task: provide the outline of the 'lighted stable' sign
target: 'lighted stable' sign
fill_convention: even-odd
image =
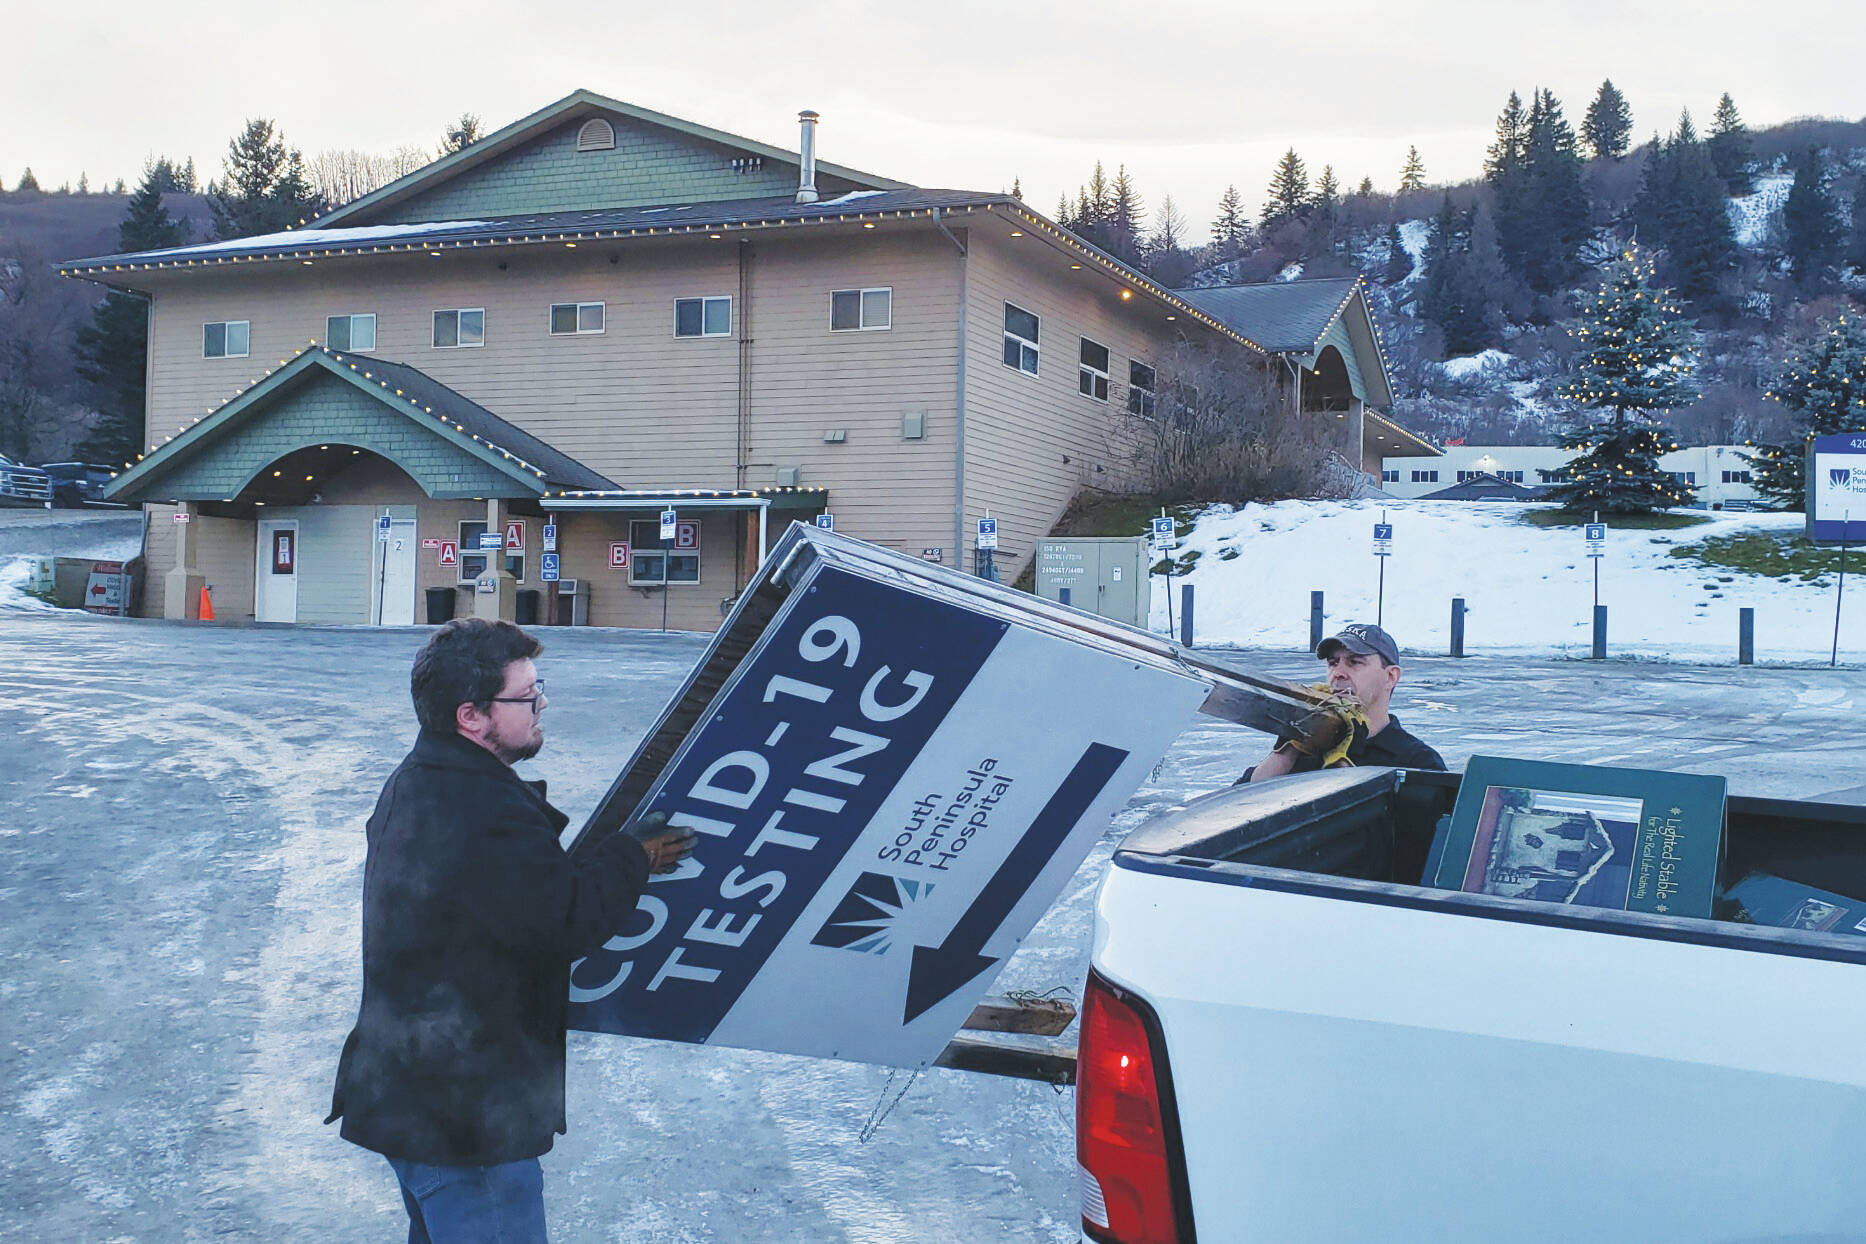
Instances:
[[[768,567],[794,552],[863,550],[841,562],[794,557],[789,583],[753,591],[591,823],[625,816],[631,782],[680,720],[692,721],[640,801],[699,833],[696,856],[676,874],[654,880],[632,922],[572,971],[572,1026],[592,1030],[914,1066],[931,1063],[1126,800],[1203,702],[1209,685],[1166,660],[1027,620],[980,591],[941,593],[924,563],[798,525],[773,554]],[[710,694],[706,675],[734,651],[747,653]],[[921,583],[877,573],[898,562],[913,568]]]

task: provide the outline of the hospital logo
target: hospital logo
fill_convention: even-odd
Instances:
[[[896,925],[909,907],[931,893],[933,886],[924,882],[864,872],[834,910],[825,925],[812,940],[811,944],[884,955],[893,944]]]
[[[1850,488],[1851,480],[1851,468],[1829,468],[1829,481],[1832,486],[1845,489]]]

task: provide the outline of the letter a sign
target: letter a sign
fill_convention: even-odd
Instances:
[[[510,521],[506,524],[505,533],[505,549],[510,550],[523,550],[525,546],[525,524],[520,521]]]

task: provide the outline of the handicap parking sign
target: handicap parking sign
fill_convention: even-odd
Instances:
[[[543,582],[554,582],[559,580],[559,573],[560,559],[558,554],[552,553],[546,553],[540,555],[540,577]]]

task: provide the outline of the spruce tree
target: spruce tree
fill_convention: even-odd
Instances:
[[[1280,160],[1267,189],[1261,220],[1262,227],[1267,230],[1286,221],[1303,218],[1311,204],[1306,167],[1292,146]]]
[[[310,184],[300,152],[288,148],[269,119],[250,119],[242,132],[229,142],[224,181],[210,190],[209,201],[218,240],[282,231],[317,213],[322,202]]]
[[[1021,179],[1014,176],[1013,183],[1009,193],[1012,198],[1022,201],[1023,196],[1021,188]]]
[[[1851,226],[1843,258],[1845,263],[1856,272],[1866,273],[1866,175],[1856,179],[1851,204]]]
[[[1140,257],[1145,220],[1145,207],[1122,163],[1110,188],[1109,248],[1116,257],[1130,264],[1137,262]]]
[[[80,194],[88,194],[90,191],[87,172],[81,171],[80,177],[77,185],[76,192]]]
[[[1371,176],[1364,176],[1355,192],[1356,196],[1362,198],[1369,198],[1377,193]]]
[[[1068,199],[1066,193],[1060,195],[1056,216],[1057,223],[1063,227],[1070,229],[1074,228],[1073,218]]]
[[[1562,437],[1563,448],[1581,451],[1566,470],[1566,479],[1551,490],[1552,497],[1574,512],[1641,513],[1687,503],[1694,491],[1658,466],[1659,455],[1678,447],[1662,419],[1663,412],[1689,403],[1696,395],[1691,373],[1692,329],[1667,291],[1654,285],[1654,267],[1632,246],[1605,271],[1606,280],[1570,333],[1582,345],[1575,376],[1562,394],[1588,414]]]
[[[1754,487],[1783,509],[1798,510],[1805,506],[1805,460],[1808,441],[1814,437],[1866,431],[1866,324],[1857,316],[1842,315],[1792,350],[1766,396],[1793,411],[1801,437],[1784,445],[1763,445],[1747,457],[1754,467]]]
[[[1528,235],[1531,227],[1526,206],[1526,169],[1530,132],[1530,119],[1517,92],[1512,90],[1496,123],[1496,136],[1486,154],[1484,177],[1491,190],[1497,218],[1500,245],[1506,261],[1513,270],[1520,272],[1529,243]]]
[[[1390,286],[1397,285],[1411,275],[1414,265],[1411,255],[1405,248],[1397,223],[1390,223],[1387,230],[1388,257],[1384,273],[1384,283]]]
[[[145,298],[112,290],[97,306],[91,324],[77,330],[78,371],[89,387],[91,401],[100,417],[77,450],[84,459],[111,464],[130,461],[139,448],[145,425],[145,393],[148,304]],[[186,241],[187,225],[172,219],[163,204],[161,184],[154,170],[148,170],[129,202],[118,232],[118,252],[126,253],[177,246]]]
[[[1796,280],[1805,287],[1815,284],[1836,260],[1841,240],[1841,221],[1827,185],[1827,166],[1819,148],[1811,145],[1797,166],[1793,182],[1783,207],[1786,253]]]
[[[1714,116],[1712,129],[1707,144],[1709,157],[1729,196],[1749,195],[1754,190],[1753,169],[1755,154],[1749,130],[1742,120],[1730,94],[1726,92],[1721,97]]]
[[[1609,80],[1604,80],[1585,114],[1580,137],[1595,159],[1621,159],[1630,150],[1631,114],[1625,97]]]
[[[1425,188],[1426,169],[1415,145],[1409,146],[1407,158],[1400,174],[1398,193],[1402,194],[1421,191]]]
[[[1472,354],[1499,343],[1502,337],[1503,319],[1500,306],[1509,281],[1497,248],[1494,225],[1487,210],[1480,207],[1469,214],[1457,212],[1447,194],[1429,235],[1424,257],[1425,275],[1420,295],[1420,313],[1440,327],[1447,356]]]
[[[39,191],[41,187],[29,165],[24,170],[18,183],[15,188],[16,191],[24,192],[29,191]]]
[[[1676,134],[1662,143],[1655,141],[1648,157],[1642,189],[1634,205],[1635,218],[1647,239],[1665,250],[1665,277],[1680,297],[1699,301],[1715,295],[1723,275],[1735,266],[1738,252],[1727,209],[1724,183],[1718,175],[1704,143],[1698,141],[1688,112],[1682,114]]]
[[[1530,288],[1541,293],[1553,293],[1565,288],[1578,272],[1576,257],[1589,232],[1590,206],[1573,131],[1563,115],[1562,106],[1551,90],[1539,90],[1532,105],[1524,164],[1523,193],[1517,204],[1518,243],[1521,260],[1517,268]],[[1503,225],[1499,211],[1500,237]]]
[[[1245,216],[1241,196],[1234,183],[1226,187],[1219,203],[1217,215],[1212,224],[1212,238],[1221,262],[1229,262],[1239,257],[1246,242],[1249,226]]]

